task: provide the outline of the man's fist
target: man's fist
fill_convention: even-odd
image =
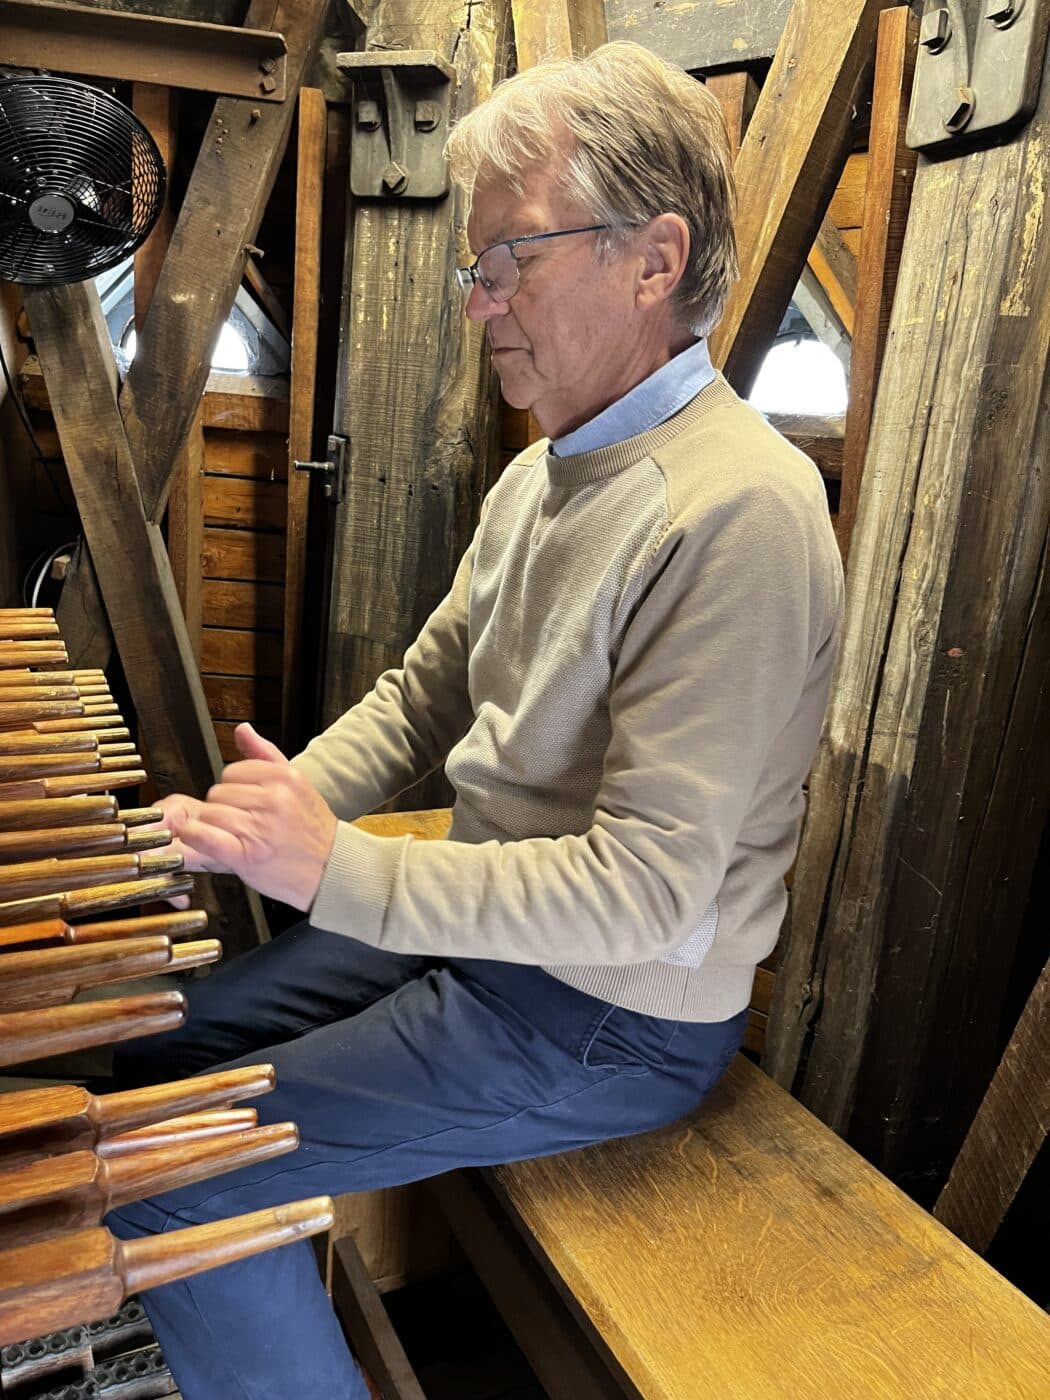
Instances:
[[[221,781],[210,789],[204,802],[177,793],[159,803],[188,869],[234,873],[256,890],[305,911],[312,904],[335,839],[338,819],[305,777],[294,769],[278,747],[256,733],[249,724],[240,724],[234,738],[243,759],[225,767]]]

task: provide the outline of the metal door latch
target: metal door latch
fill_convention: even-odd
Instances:
[[[316,472],[322,477],[325,498],[335,504],[341,503],[344,498],[346,481],[349,465],[349,455],[350,441],[347,437],[333,434],[327,438],[327,459],[323,461],[305,461],[295,460],[293,464],[296,471]]]
[[[456,74],[454,68],[435,50],[378,50],[337,54],[336,65],[354,84],[354,126],[351,144],[350,189],[354,197],[415,198],[441,198],[449,190],[444,148],[449,129]]]
[[[907,147],[933,154],[969,147],[1024,124],[1031,117],[1037,103],[1050,22],[1050,0],[925,0],[906,136]]]

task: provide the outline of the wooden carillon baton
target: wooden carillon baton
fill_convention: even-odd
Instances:
[[[0,903],[0,927],[48,919],[76,920],[77,916],[170,899],[174,896],[191,893],[193,886],[192,876],[181,873],[129,880],[121,883],[91,886],[81,889],[41,895]]]
[[[144,937],[70,946],[48,947],[6,953],[0,960],[0,1003],[10,1010],[66,1004],[83,989],[163,972],[180,972],[218,961],[221,955],[221,944],[215,939],[193,941],[173,947],[170,939],[162,934]]]
[[[146,1149],[172,1148],[236,1135],[258,1126],[258,1112],[251,1108],[236,1108],[207,1111],[175,1118],[103,1140],[96,1149],[99,1156],[105,1159],[123,1156]]]
[[[164,992],[46,1009],[0,1014],[0,1065],[12,1064],[116,1041],[125,1040],[175,1029],[184,1024],[187,1008],[185,998],[179,992]]]
[[[276,1083],[273,1065],[262,1064],[199,1075],[189,1079],[97,1096],[78,1086],[45,1087],[11,1092],[0,1096],[0,1154],[7,1165],[41,1155],[100,1147],[108,1141],[170,1122],[186,1115],[198,1115],[211,1110],[225,1110],[242,1101],[270,1092]]]
[[[91,1229],[6,1251],[0,1257],[0,1345],[6,1345],[43,1332],[56,1330],[84,1319],[110,1316],[128,1294],[170,1283],[331,1229],[335,1211],[330,1197],[320,1197],[225,1220],[132,1241],[120,1241],[106,1229]]]
[[[41,735],[32,730],[0,732],[0,757],[7,758],[21,756],[90,753],[100,752],[100,742],[93,733],[45,734]]]
[[[46,919],[0,928],[0,956],[6,956],[14,948],[35,946],[41,944],[55,946],[62,944],[79,945],[160,934],[173,939],[188,938],[207,929],[208,917],[205,911],[192,909],[121,919],[112,919],[73,926],[60,919]]]
[[[127,850],[142,852],[171,844],[171,833],[164,828],[130,829],[123,820],[107,823],[79,827],[53,828],[16,832],[0,832],[0,866],[48,857],[90,856]]]
[[[181,855],[173,852],[163,852],[126,850],[115,854],[42,860],[0,865],[0,900],[11,900],[117,882],[179,871],[183,864]]]
[[[106,771],[77,776],[38,778],[0,784],[0,803],[10,800],[26,801],[115,790],[123,788],[139,786],[147,781],[147,773],[142,769],[123,768],[118,771]]]
[[[184,1116],[228,1107],[271,1091],[276,1081],[272,1064],[254,1064],[232,1070],[220,1070],[167,1084],[152,1084],[142,1088],[98,1095],[72,1085],[60,1085],[56,1088],[20,1089],[0,1096],[0,1153],[5,1163],[20,1152],[67,1152],[96,1147],[106,1141]]]
[[[118,801],[107,793],[62,798],[13,801],[7,800],[0,802],[0,831],[27,831],[41,828],[74,825],[90,825],[117,820]],[[151,808],[152,814],[150,820],[160,821],[164,814],[159,810]],[[121,813],[121,820],[129,825],[127,814]]]
[[[143,1149],[105,1158],[89,1149],[40,1160],[0,1171],[0,1251],[43,1240],[64,1231],[98,1223],[108,1211],[130,1202],[274,1158],[297,1149],[299,1135],[294,1124],[286,1122],[248,1129],[234,1136],[224,1135],[169,1148]]]

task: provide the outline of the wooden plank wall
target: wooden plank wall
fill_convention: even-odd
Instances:
[[[265,737],[278,741],[280,732],[286,510],[287,498],[287,399],[244,398],[238,415],[213,414],[206,394],[204,440],[201,670],[205,693],[224,759],[237,758],[232,735],[237,722],[249,719]]]

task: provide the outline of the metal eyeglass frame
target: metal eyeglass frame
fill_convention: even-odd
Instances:
[[[456,281],[463,292],[469,294],[475,284],[479,282],[492,299],[505,304],[511,300],[518,289],[518,284],[507,297],[496,296],[493,291],[494,284],[490,284],[481,272],[479,265],[482,258],[496,247],[506,246],[510,252],[516,268],[519,262],[513,250],[517,245],[537,242],[577,234],[607,230],[611,226],[604,224],[598,224],[563,230],[523,236],[507,240],[502,240],[482,250],[472,264],[455,270]]]

